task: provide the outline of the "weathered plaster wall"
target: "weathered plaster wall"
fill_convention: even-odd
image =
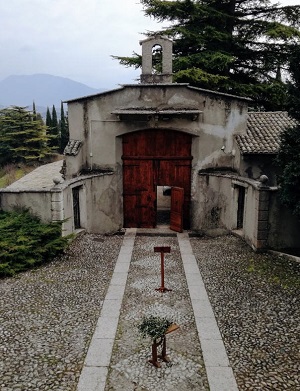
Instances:
[[[12,211],[17,208],[25,208],[29,210],[32,214],[37,216],[44,222],[48,222],[52,221],[51,200],[51,192],[27,192],[21,191],[19,192],[6,192],[0,193],[1,200],[0,205],[1,209],[5,211]]]
[[[269,208],[269,195],[270,191],[260,187],[259,182],[244,179],[236,176],[211,174],[202,174],[198,176],[197,187],[197,192],[194,197],[192,204],[192,228],[198,230],[205,230],[215,228],[225,228],[229,230],[237,230],[238,195],[239,187],[244,187],[245,191],[244,216],[243,227],[240,232],[247,242],[255,249],[259,250],[266,249],[268,245],[269,234],[268,230]]]
[[[222,204],[221,208],[217,206],[212,212],[205,209],[205,201],[197,199],[198,189],[198,170],[209,168],[217,169],[225,167],[230,170],[236,170],[233,136],[246,130],[247,100],[190,87],[185,84],[161,84],[153,85],[142,84],[140,85],[128,85],[113,91],[70,102],[68,106],[71,139],[84,140],[81,153],[75,157],[66,156],[67,164],[67,179],[73,178],[83,169],[95,170],[100,169],[110,169],[115,171],[120,184],[113,191],[109,190],[103,192],[95,184],[86,185],[87,209],[87,229],[96,232],[103,227],[114,227],[122,225],[122,135],[128,133],[140,130],[158,128],[158,129],[182,131],[193,135],[192,150],[192,180],[191,184],[192,206],[195,215],[207,225],[228,224],[230,216],[226,206],[231,200],[231,188],[220,182],[221,189],[214,191],[213,198],[217,204]],[[164,110],[198,110],[200,114],[194,117],[190,115],[158,116],[153,115],[145,116],[138,113],[145,110],[155,113]],[[116,223],[111,223],[117,210]],[[137,114],[128,116],[128,110]],[[90,212],[89,205],[97,209]],[[209,220],[208,214],[212,213]],[[89,201],[92,196],[93,202]]]
[[[257,232],[257,228],[258,218],[257,214],[258,204],[257,191],[254,186],[248,185],[247,184],[245,198],[244,216],[243,235],[247,243],[249,243],[255,250],[258,245],[256,236]],[[235,199],[235,205],[237,209],[237,196]],[[265,244],[264,248],[267,246]]]
[[[70,133],[70,139],[74,140],[78,140],[82,142],[82,146],[77,156],[65,156],[66,164],[66,177],[71,178],[77,175],[81,170],[89,167],[89,141],[90,143],[89,134],[90,130],[89,128],[90,124],[88,119],[87,102],[80,103],[74,102],[73,104],[68,106],[68,117]]]
[[[117,173],[111,174],[104,174],[91,176],[79,177],[69,182],[64,183],[63,195],[64,201],[64,219],[67,219],[63,226],[63,233],[67,234],[75,231],[73,215],[73,202],[72,191],[75,187],[79,188],[80,206],[80,214],[81,228],[85,228],[88,232],[103,233],[107,233],[114,232],[121,228],[123,224],[121,189],[122,176],[120,174],[118,169]]]
[[[201,175],[197,177],[197,192],[194,197],[192,204],[192,228],[196,230],[203,230],[215,228],[225,228],[232,229],[231,200],[232,195],[231,182],[229,178],[215,176],[207,175]]]
[[[179,84],[167,85],[134,85],[74,102],[69,102],[68,109],[70,125],[70,138],[74,139],[85,140],[82,153],[75,157],[67,157],[68,177],[75,176],[80,167],[93,168],[114,168],[116,164],[121,162],[122,149],[118,136],[127,133],[139,130],[153,128],[173,129],[186,132],[195,135],[193,143],[193,164],[196,169],[210,167],[233,167],[234,161],[232,154],[233,146],[233,134],[245,131],[247,108],[247,101],[230,96],[217,94],[209,91],[201,90]],[[183,116],[160,119],[154,119],[154,115],[149,119],[133,117],[121,120],[114,111],[132,109],[140,110],[145,109],[177,109],[186,108],[197,110],[202,112],[196,120]],[[225,150],[220,149],[224,146]]]

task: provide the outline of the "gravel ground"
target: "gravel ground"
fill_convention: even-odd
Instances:
[[[210,298],[233,370],[240,390],[279,391],[287,390],[292,391],[300,390],[299,362],[300,332],[299,290],[300,284],[300,264],[274,255],[255,254],[242,240],[233,236],[226,236],[218,238],[211,238],[191,239],[191,243]]]
[[[112,358],[110,375],[106,385],[105,391],[189,391],[193,390],[202,391],[209,391],[206,374],[189,295],[176,234],[171,232],[171,236],[158,237],[145,235],[136,237],[120,317]],[[138,331],[138,326],[142,321],[144,316],[154,316],[165,317],[180,326],[179,330],[167,336],[167,353],[170,357],[171,363],[161,362],[161,368],[157,369],[148,362],[151,357],[151,342],[149,338],[143,339]],[[154,253],[154,246],[171,246],[171,253],[165,255],[165,287],[173,291],[161,293],[154,289],[161,287],[160,266],[160,253]]]
[[[75,391],[88,346],[96,324],[122,241],[122,236],[106,236],[85,234],[77,238],[65,255],[42,267],[11,278],[0,280],[0,391]],[[300,321],[299,301],[300,265],[273,255],[255,254],[241,239],[231,236],[191,238],[191,243],[209,295],[240,390],[279,391],[285,390],[300,391],[299,371]],[[173,362],[172,366],[163,365],[160,377],[169,379],[168,388],[175,390],[207,390],[207,384],[199,343],[195,337],[194,326],[176,238],[137,237],[113,357],[107,390],[118,389],[116,383],[122,378],[123,385],[122,390],[154,390],[152,383],[158,371],[146,362],[149,357],[149,342],[137,336],[136,325],[142,314],[169,314],[181,325],[180,329],[168,337],[168,352]],[[175,250],[166,267],[166,286],[173,289],[172,295],[156,293],[152,288],[160,285],[157,274],[153,275],[153,245],[170,245]],[[189,379],[178,378],[178,372],[187,370],[190,374]],[[137,379],[144,379],[144,383],[139,384]]]
[[[67,391],[75,390],[87,350],[116,261],[122,241],[122,237],[114,236],[108,237],[97,235],[81,235],[72,244],[70,248],[65,254],[54,261],[38,269],[19,274],[17,277],[0,280],[0,391],[44,391],[48,390]]]

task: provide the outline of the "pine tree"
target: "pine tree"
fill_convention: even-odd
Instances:
[[[169,22],[170,25],[157,32],[174,40],[174,81],[189,83],[194,86],[251,97],[254,101],[256,107],[275,110],[280,109],[285,101],[287,89],[286,83],[280,79],[280,71],[286,71],[291,54],[300,43],[300,5],[294,6],[281,6],[266,0],[141,0],[146,15],[154,18],[161,22]],[[141,57],[135,53],[132,57],[115,57],[124,65],[137,67],[141,66]]]
[[[34,115],[24,107],[14,106],[0,110],[0,135],[1,139],[0,160],[2,164],[22,162],[28,163],[33,162],[40,161],[52,154],[51,153],[47,145],[46,127],[38,120],[34,119]]]

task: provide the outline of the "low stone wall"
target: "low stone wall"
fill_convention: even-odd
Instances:
[[[198,176],[197,190],[193,196],[192,205],[192,229],[197,230],[205,230],[217,228],[224,228],[233,231],[237,230],[240,236],[244,237],[248,244],[255,250],[260,251],[270,248],[297,247],[299,238],[297,232],[299,232],[300,224],[288,211],[279,205],[276,188],[265,186],[260,182],[230,174],[202,173]],[[238,205],[238,196],[240,188],[244,188],[244,199],[243,222],[240,228],[237,223]],[[282,225],[282,220],[290,223]]]
[[[48,222],[52,221],[51,206],[51,193],[39,191],[33,192],[15,191],[17,192],[0,192],[0,206],[1,210],[6,211],[12,211],[18,209],[28,209],[30,213],[40,218],[42,222]]]

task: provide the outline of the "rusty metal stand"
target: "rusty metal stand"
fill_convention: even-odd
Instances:
[[[166,352],[166,336],[165,336],[158,342],[154,341],[152,345],[152,359],[148,361],[156,367],[156,368],[160,368],[161,366],[160,362],[158,361],[158,357],[159,358],[163,361],[168,363],[171,360],[167,357]],[[159,347],[162,343],[162,350],[160,355],[158,355],[157,351],[158,345]]]
[[[148,361],[156,367],[156,368],[160,368],[161,366],[161,365],[158,361],[157,347],[161,344],[161,340],[158,344],[155,339],[152,345],[152,359]]]
[[[160,361],[159,363],[158,358],[167,363],[171,362],[170,361],[169,357],[167,356],[166,349],[166,335],[172,332],[178,330],[179,326],[175,324],[172,324],[167,330],[165,334],[158,343],[155,339],[152,345],[152,359],[148,361],[156,367],[156,368],[160,368],[161,366]],[[157,349],[162,343],[162,350],[160,355],[157,354]]]
[[[163,293],[168,291],[172,291],[172,289],[169,289],[164,286],[164,253],[170,253],[171,251],[170,247],[164,246],[166,247],[154,247],[154,252],[160,252],[161,256],[161,284],[160,288],[159,288],[154,289]]]

